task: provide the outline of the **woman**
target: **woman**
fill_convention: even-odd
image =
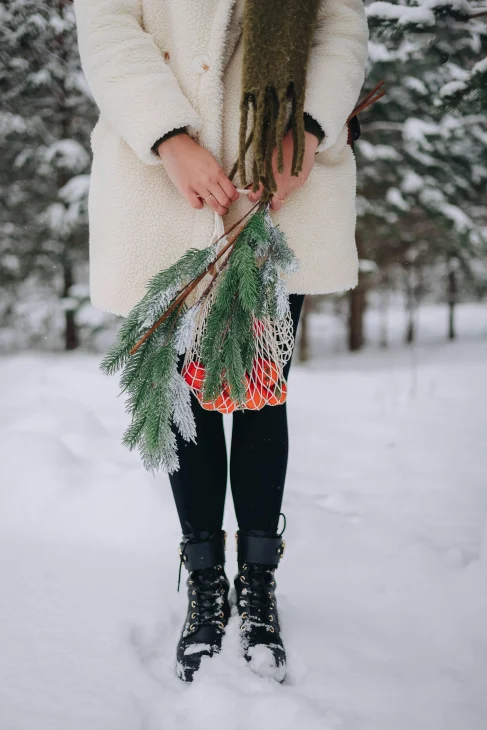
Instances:
[[[356,285],[358,264],[355,242],[355,163],[347,138],[346,121],[356,103],[363,80],[367,43],[367,28],[361,0],[151,0],[76,0],[80,50],[83,68],[101,113],[92,137],[93,165],[89,205],[90,223],[91,293],[94,306],[124,316],[142,297],[149,278],[178,260],[187,248],[208,246],[214,227],[214,214],[223,215],[227,228],[248,210],[249,201],[236,190],[255,172],[250,204],[271,192],[271,213],[300,260],[300,271],[289,278],[291,311],[296,331],[304,295],[344,290]],[[243,653],[251,668],[282,681],[285,675],[285,652],[279,630],[274,575],[285,547],[278,526],[283,493],[288,449],[286,404],[253,412],[234,413],[230,466],[231,487],[239,526],[238,543],[237,607],[241,620]],[[170,479],[182,528],[181,561],[188,570],[188,612],[177,650],[177,670],[182,680],[191,681],[203,658],[219,652],[230,613],[229,584],[224,572],[225,538],[222,527],[227,474],[227,459],[221,415],[194,405],[198,443],[179,442],[180,469]],[[256,84],[270,102],[260,128],[258,109],[253,116],[254,143],[246,160],[241,155],[236,185],[228,176],[245,140],[246,120],[240,117],[246,102],[257,102]],[[269,128],[276,134],[276,145],[269,146]],[[275,110],[274,127],[269,120]]]

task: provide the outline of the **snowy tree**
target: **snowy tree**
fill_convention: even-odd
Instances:
[[[448,299],[452,301],[461,283],[475,291],[485,287],[487,250],[487,207],[484,193],[487,183],[487,118],[482,111],[485,107],[485,58],[487,54],[487,18],[482,11],[473,9],[463,0],[423,0],[417,3],[375,2],[366,8],[371,32],[369,86],[385,78],[388,93],[386,102],[375,105],[364,121],[364,137],[357,146],[359,162],[359,238],[363,243],[362,257],[376,260],[386,280],[402,270],[410,313],[414,312],[415,302],[424,288],[424,266],[435,271],[436,282],[441,269]],[[409,340],[414,336],[412,317],[408,329]]]
[[[77,273],[87,259],[87,216],[86,205],[90,165],[89,134],[94,122],[96,112],[81,71],[77,50],[74,11],[68,0],[8,0],[0,9],[0,92],[2,100],[0,119],[0,190],[3,203],[0,212],[0,280],[2,285],[4,306],[0,316],[4,321],[10,317],[15,325],[15,313],[18,299],[43,289],[57,294],[57,315],[61,314],[65,322],[65,345],[68,350],[76,347],[78,342],[75,314],[79,289],[75,288]]]

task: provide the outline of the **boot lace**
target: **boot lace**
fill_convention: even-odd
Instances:
[[[208,568],[201,570],[193,571],[187,581],[191,610],[187,627],[188,633],[205,624],[215,624],[222,630],[225,628],[223,621],[225,615],[222,609],[225,599],[225,579],[222,566],[218,565],[214,568]]]
[[[242,619],[249,625],[265,626],[274,632],[275,630],[273,625],[276,621],[273,587],[275,585],[274,578],[274,571],[268,567],[263,565],[243,565],[240,579],[244,586],[241,592],[240,604],[245,610],[240,614]]]

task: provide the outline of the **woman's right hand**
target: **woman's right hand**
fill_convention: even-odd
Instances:
[[[159,145],[158,152],[167,173],[172,182],[194,209],[203,209],[205,202],[220,215],[226,215],[232,203],[238,199],[239,195],[235,187],[212,154],[194,141],[188,134],[184,133],[170,137]]]

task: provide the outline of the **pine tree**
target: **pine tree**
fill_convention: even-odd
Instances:
[[[3,203],[0,212],[0,277],[5,305],[0,314],[4,321],[10,317],[14,324],[19,298],[29,297],[29,291],[57,292],[57,316],[64,316],[65,345],[68,350],[77,346],[75,286],[78,272],[85,266],[87,255],[87,197],[90,163],[89,134],[97,114],[81,71],[77,48],[74,12],[69,0],[9,0],[0,9],[0,94],[2,101],[0,120],[0,190]]]
[[[474,292],[485,286],[484,262],[487,257],[487,209],[484,192],[487,185],[487,129],[485,80],[487,48],[487,17],[464,2],[422,0],[418,3],[374,2],[366,8],[371,32],[369,86],[385,78],[388,91],[386,103],[373,106],[363,125],[364,136],[357,146],[359,169],[359,230],[366,247],[365,256],[374,259],[387,277],[391,277],[391,269],[404,271],[408,296],[415,300],[421,293],[422,270],[440,271],[446,288],[470,287]]]

